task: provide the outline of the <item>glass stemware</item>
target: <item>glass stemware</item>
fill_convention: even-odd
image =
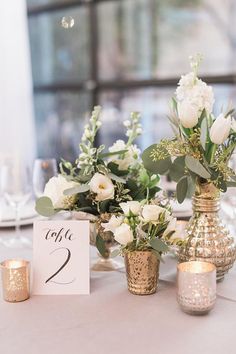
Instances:
[[[5,246],[10,247],[22,247],[26,245],[31,245],[31,241],[27,238],[22,236],[20,233],[20,211],[29,199],[31,195],[32,191],[31,184],[32,186],[31,179],[30,168],[26,165],[18,158],[10,158],[4,162],[1,173],[1,183],[4,197],[8,204],[14,208],[15,214],[15,236],[8,238],[4,241]]]
[[[57,168],[57,164],[55,159],[36,159],[34,163],[33,174],[33,187],[36,198],[40,198],[43,195],[46,183],[48,182],[51,177],[56,176],[58,172]]]

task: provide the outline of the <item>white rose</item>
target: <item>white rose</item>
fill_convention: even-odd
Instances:
[[[104,229],[105,232],[109,231],[113,233],[115,232],[116,228],[118,228],[122,223],[124,218],[122,216],[118,216],[112,215],[112,216],[108,222],[106,223],[101,223],[101,225]]]
[[[177,219],[176,218],[172,218],[171,220],[170,218],[170,221],[166,229],[163,234],[163,237],[167,236],[168,234],[172,232],[176,232]]]
[[[219,145],[223,143],[228,137],[230,132],[231,126],[231,116],[228,116],[226,119],[223,114],[220,114],[216,119],[212,125],[210,129],[210,138],[212,142]]]
[[[44,196],[46,196],[50,198],[53,204],[54,208],[63,209],[67,207],[71,204],[73,198],[64,195],[63,192],[67,189],[75,187],[75,186],[79,184],[70,181],[70,182],[66,180],[66,178],[61,175],[56,176],[58,177],[52,177],[47,183],[45,187],[44,194]]]
[[[114,233],[114,239],[120,244],[124,246],[125,246],[129,243],[133,241],[134,237],[133,238],[133,233],[129,225],[128,225],[124,223],[117,228],[116,229]]]
[[[158,221],[160,214],[164,212],[166,213],[166,209],[161,207],[157,205],[146,205],[143,207],[142,214],[143,220],[146,222]]]
[[[178,102],[178,114],[181,124],[186,128],[193,128],[198,122],[199,115],[199,111],[198,107],[193,105],[189,100],[184,100],[180,102]]]
[[[111,179],[104,175],[99,173],[95,173],[91,180],[89,184],[90,188],[90,191],[96,194],[96,200],[99,201],[103,201],[109,199],[113,199],[114,197],[114,186],[111,180]]]
[[[123,211],[125,215],[129,215],[129,214],[131,211],[134,215],[138,215],[141,209],[141,204],[137,201],[130,201],[126,202],[120,203],[120,206]]]

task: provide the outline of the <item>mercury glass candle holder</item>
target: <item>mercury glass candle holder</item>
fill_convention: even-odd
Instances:
[[[24,260],[10,259],[11,260],[6,260],[1,263],[2,277],[2,283],[3,297],[5,301],[12,302],[18,302],[23,301],[29,298],[29,290],[30,286],[29,273],[29,262]]]
[[[206,262],[196,261],[191,261],[178,264],[177,269],[177,283],[178,287],[177,294],[177,299],[180,306],[183,311],[190,314],[196,315],[200,315],[208,313],[214,306],[216,299],[216,268],[214,264]]]

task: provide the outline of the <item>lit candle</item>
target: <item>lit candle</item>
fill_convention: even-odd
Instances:
[[[177,267],[178,272],[177,277],[178,288],[177,295],[178,302],[182,310],[188,313],[193,314],[204,314],[210,311],[214,306],[216,298],[216,268],[214,264],[205,262],[197,261],[189,261],[191,262],[180,263]]]
[[[29,298],[29,262],[24,260],[11,259],[13,260],[6,260],[1,263],[2,275],[2,281],[3,297],[5,301],[12,302],[18,302],[23,301]]]

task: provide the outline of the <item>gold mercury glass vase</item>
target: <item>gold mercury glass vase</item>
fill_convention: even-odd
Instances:
[[[217,272],[217,281],[223,280],[224,276],[233,265],[236,258],[236,249],[233,237],[230,236],[227,228],[222,223],[219,215],[220,203],[220,191],[211,183],[198,183],[197,185],[195,194],[192,199],[193,210],[193,214],[187,226],[186,231],[187,238],[185,243],[180,248],[178,254],[179,262],[193,261],[194,260],[209,262],[215,264]]]
[[[132,252],[128,252],[124,254],[126,272],[128,289],[130,292],[136,295],[147,295],[155,293],[157,289],[158,280],[159,276],[159,261],[155,254],[151,251],[134,251]]]

